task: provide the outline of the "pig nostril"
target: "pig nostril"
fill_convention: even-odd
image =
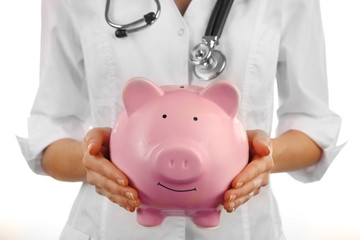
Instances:
[[[175,168],[176,163],[174,159],[171,159],[168,163],[169,168]],[[189,162],[186,158],[182,163],[182,165],[183,169],[187,169],[189,166]]]
[[[169,167],[172,168],[174,168],[175,164],[175,163],[174,159],[171,159],[169,163]]]
[[[185,160],[183,163],[183,168],[187,169],[188,167],[188,160]]]

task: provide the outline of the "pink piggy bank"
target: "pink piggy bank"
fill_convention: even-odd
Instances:
[[[225,192],[229,188],[234,177],[241,172],[248,162],[248,146],[247,135],[242,123],[237,115],[239,103],[239,92],[231,82],[222,80],[214,82],[206,88],[195,86],[166,86],[160,87],[148,80],[141,78],[134,78],[127,83],[123,91],[123,100],[125,108],[120,114],[113,129],[110,140],[110,152],[112,162],[128,176],[131,185],[135,187],[138,191],[142,204],[137,210],[137,220],[139,224],[146,226],[157,226],[168,216],[190,216],[194,223],[202,227],[216,227],[220,220],[220,206]]]

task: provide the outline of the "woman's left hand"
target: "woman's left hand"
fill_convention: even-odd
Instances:
[[[234,211],[238,207],[246,202],[252,197],[256,195],[260,192],[260,188],[267,185],[269,181],[269,176],[274,164],[272,157],[272,145],[270,137],[264,131],[260,130],[249,130],[247,132],[249,144],[249,153],[250,163],[244,168],[240,174],[236,176],[232,182],[232,188],[225,192],[223,205],[226,211],[230,213]]]

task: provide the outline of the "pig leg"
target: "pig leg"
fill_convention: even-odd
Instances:
[[[161,224],[164,219],[164,217],[161,213],[161,211],[156,209],[150,208],[138,208],[137,211],[137,219],[138,223],[144,226],[149,227],[157,226]]]
[[[192,218],[193,222],[200,227],[210,228],[218,226],[220,221],[220,211],[215,209],[213,210],[207,210],[197,211],[195,216],[193,217]]]

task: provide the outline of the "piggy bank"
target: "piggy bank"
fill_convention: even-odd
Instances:
[[[189,216],[196,225],[203,227],[215,227],[219,224],[221,208],[219,206],[223,200],[225,191],[228,190],[234,177],[241,172],[248,162],[249,149],[246,132],[237,113],[239,105],[239,93],[236,87],[229,81],[219,80],[204,88],[197,86],[159,86],[148,80],[141,78],[135,78],[128,81],[123,90],[123,97],[124,109],[120,114],[113,128],[110,139],[110,153],[111,161],[126,174],[131,185],[137,189],[142,204],[137,210],[137,222],[144,226],[158,226],[167,216]]]

